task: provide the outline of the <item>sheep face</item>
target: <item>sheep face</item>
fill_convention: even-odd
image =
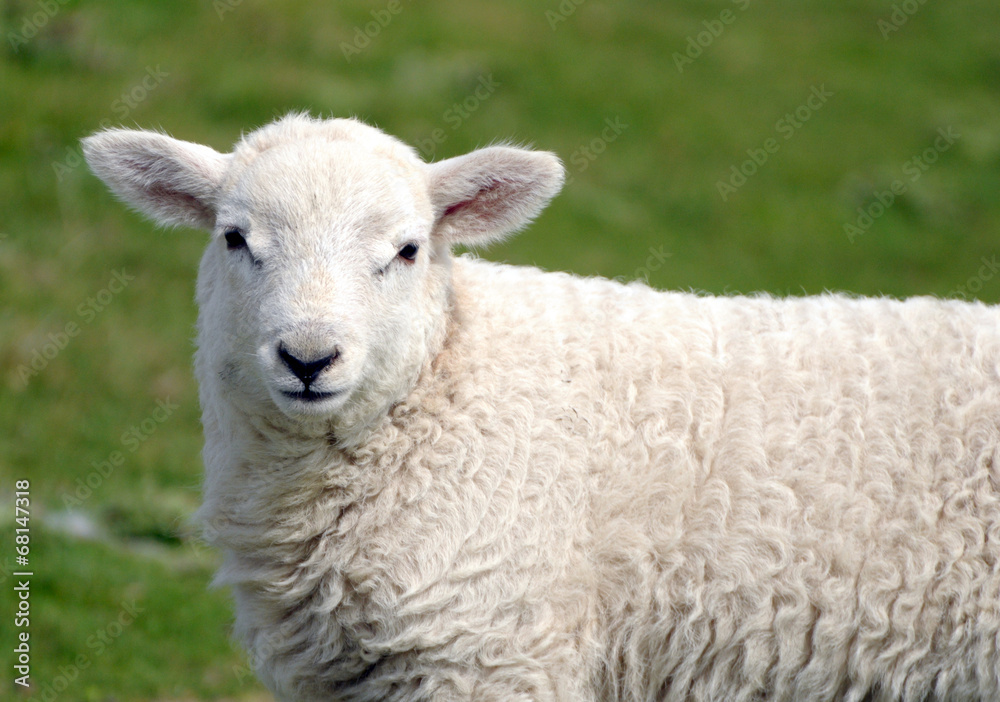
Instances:
[[[84,150],[91,168],[120,197],[161,223],[203,227],[213,233],[199,273],[201,352],[212,375],[226,382],[230,395],[262,411],[276,410],[293,419],[335,418],[358,406],[385,408],[406,393],[445,327],[451,244],[477,245],[499,238],[529,222],[561,187],[563,168],[553,155],[506,147],[492,147],[434,164],[424,164],[409,147],[377,130],[352,120],[317,120],[294,114],[246,136],[230,155],[147,131],[109,130],[85,139]]]
[[[423,173],[417,168],[371,153],[351,142],[326,143],[307,139],[273,146],[228,174],[217,208],[208,274],[222,284],[218,293],[231,346],[221,352],[226,362],[240,366],[238,376],[244,385],[265,390],[270,401],[286,415],[323,416],[337,412],[349,399],[373,391],[389,368],[405,366],[411,371],[416,360],[407,351],[422,347],[434,315],[426,302],[440,299],[441,277],[432,270],[433,247],[431,240],[433,217]]]

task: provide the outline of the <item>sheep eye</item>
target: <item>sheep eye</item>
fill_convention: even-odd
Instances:
[[[398,255],[405,260],[410,262],[414,262],[418,252],[419,248],[416,244],[409,243],[400,249],[400,250]]]
[[[231,229],[226,231],[224,235],[227,243],[227,248],[230,250],[234,250],[247,247],[247,242],[238,229]]]

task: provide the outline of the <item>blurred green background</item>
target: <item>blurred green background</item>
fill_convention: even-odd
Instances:
[[[438,160],[508,138],[561,154],[571,177],[564,191],[528,232],[481,254],[493,259],[628,279],[646,277],[656,286],[726,293],[761,291],[798,295],[833,289],[862,294],[964,296],[997,302],[1000,289],[1000,7],[995,0],[694,1],[553,0],[494,3],[347,2],[20,0],[1,3],[0,85],[0,577],[0,649],[13,649],[14,480],[31,480],[31,691],[13,685],[11,664],[0,670],[2,699],[133,700],[269,700],[228,638],[232,611],[226,592],[207,588],[219,555],[200,545],[187,519],[199,503],[201,435],[191,361],[194,318],[193,285],[204,233],[154,228],[115,201],[81,163],[79,139],[103,125],[138,125],[225,150],[243,133],[293,109],[368,120]]]

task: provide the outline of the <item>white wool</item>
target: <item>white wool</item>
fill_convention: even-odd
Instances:
[[[801,299],[697,296],[452,257],[449,246],[490,242],[527,223],[559,189],[563,170],[552,155],[499,146],[428,166],[400,141],[352,120],[319,121],[295,114],[246,136],[229,155],[148,132],[110,130],[85,141],[90,165],[120,197],[160,221],[214,229],[199,275],[199,347],[196,364],[205,416],[205,533],[227,556],[216,580],[234,589],[238,630],[263,681],[283,700],[769,700],[998,700],[1000,695],[1000,317],[997,307],[927,298],[900,301],[828,295]]]

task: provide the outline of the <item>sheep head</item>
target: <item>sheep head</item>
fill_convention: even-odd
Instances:
[[[443,329],[450,274],[450,246],[488,244],[527,224],[561,188],[564,169],[554,155],[498,145],[432,164],[425,164],[410,147],[374,128],[353,120],[320,120],[292,114],[245,136],[229,154],[153,132],[116,129],[102,131],[84,140],[84,153],[91,168],[120,198],[161,224],[200,227],[213,233],[199,273],[200,353],[213,376],[224,378],[244,402],[275,409],[296,420],[335,418],[355,404],[398,402],[433,348],[432,338]]]

